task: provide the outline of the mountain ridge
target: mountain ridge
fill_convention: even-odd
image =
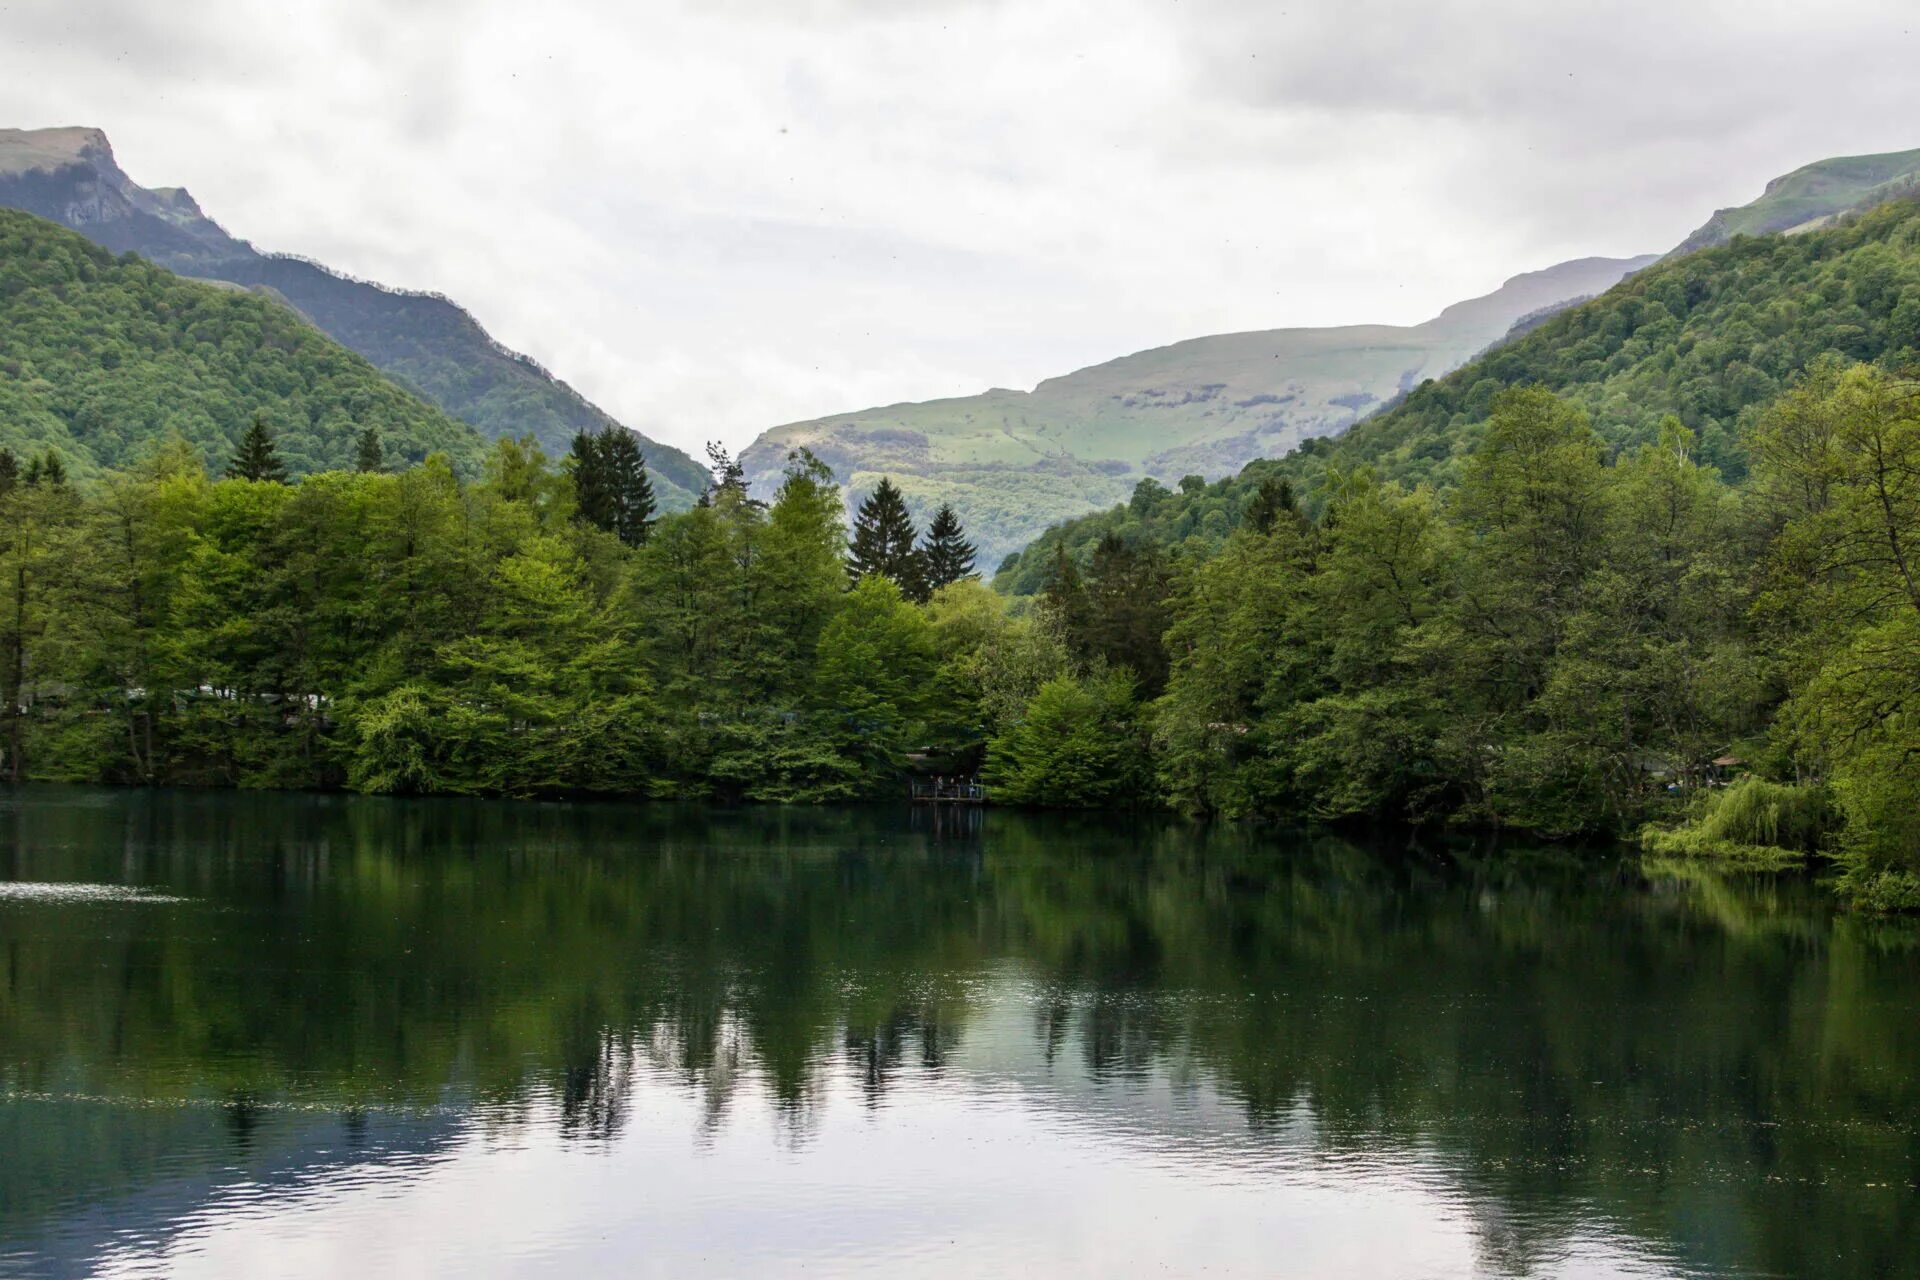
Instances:
[[[1143,478],[1172,483],[1189,474],[1214,479],[1308,438],[1336,433],[1430,377],[1445,373],[1498,341],[1522,318],[1570,298],[1597,292],[1657,259],[1651,255],[1627,259],[1588,257],[1509,277],[1497,290],[1452,304],[1419,325],[1300,326],[1201,336],[1131,353],[1040,381],[1030,392],[997,387],[979,394],[882,406],[781,425],[762,434],[740,455],[751,481],[763,492],[773,485],[789,450],[804,446],[817,453],[856,494],[890,475],[920,516],[942,500],[954,502],[980,545],[984,562],[995,562],[1055,521],[1122,499]]]
[[[622,425],[536,361],[500,343],[469,313],[444,294],[396,289],[354,277],[298,255],[263,253],[210,218],[185,188],[144,188],[120,170],[104,130],[74,126],[39,130],[0,129],[0,203],[62,224],[116,253],[133,252],[182,275],[224,281],[275,297],[397,381],[490,438],[531,432],[551,455],[564,454],[574,432]],[[706,468],[683,452],[637,432],[665,508],[689,506],[706,483]]]

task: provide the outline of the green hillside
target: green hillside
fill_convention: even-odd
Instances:
[[[1256,462],[1231,479],[1178,492],[1142,485],[1126,504],[1051,529],[999,575],[997,586],[1022,595],[1040,590],[1058,545],[1083,560],[1105,533],[1204,551],[1231,533],[1263,481],[1285,479],[1313,507],[1331,475],[1365,465],[1381,478],[1450,488],[1479,443],[1496,397],[1509,387],[1544,386],[1586,412],[1603,440],[1615,450],[1654,441],[1662,418],[1674,414],[1695,433],[1701,457],[1735,481],[1747,471],[1739,427],[1824,353],[1899,367],[1920,359],[1920,204],[1900,200],[1845,219],[1844,225],[1794,236],[1741,237],[1730,244],[1663,261],[1441,379],[1421,384],[1399,406],[1360,423],[1336,440],[1311,440],[1285,459]]]
[[[105,134],[95,128],[0,129],[0,206],[20,209],[71,227],[114,253],[132,252],[183,275],[225,281],[254,289],[293,307],[331,337],[491,440],[532,434],[554,458],[565,453],[574,434],[620,424],[531,359],[502,346],[463,308],[439,295],[392,290],[296,257],[260,253],[206,216],[185,189],[140,187],[119,168]],[[658,497],[668,510],[689,507],[706,484],[706,468],[682,451],[641,436]]]
[[[1284,453],[1304,439],[1335,434],[1425,379],[1449,371],[1502,337],[1521,318],[1576,297],[1597,293],[1652,259],[1593,258],[1515,277],[1494,293],[1451,306],[1429,322],[1409,327],[1373,325],[1262,331],[1199,338],[1135,354],[1042,382],[1031,392],[997,389],[974,396],[864,410],[781,426],[765,433],[741,455],[751,481],[769,493],[790,450],[804,445],[832,467],[856,495],[891,476],[921,519],[940,502],[953,503],[990,564],[1055,521],[1122,499],[1145,476],[1171,484],[1188,475],[1222,477],[1256,458]]]
[[[358,433],[369,425],[379,430],[388,458],[413,462],[439,450],[466,464],[476,464],[485,444],[472,428],[413,396],[284,306],[237,288],[188,280],[131,255],[119,258],[73,232],[19,211],[0,209],[0,443],[24,455],[57,449],[80,475],[123,466],[175,432],[219,465],[257,413],[264,416],[276,435],[281,456],[295,474],[352,466]]]
[[[1769,182],[1761,197],[1746,205],[1718,211],[1674,251],[1676,255],[1725,243],[1738,234],[1754,235],[1818,229],[1842,212],[1867,207],[1914,191],[1920,184],[1920,154],[1920,150],[1827,159],[1810,164]]]

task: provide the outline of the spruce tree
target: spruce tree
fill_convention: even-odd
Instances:
[[[575,518],[603,530],[612,531],[616,523],[614,498],[603,436],[581,431],[574,436],[570,449],[569,462],[575,497]]]
[[[921,555],[927,586],[929,592],[974,575],[975,545],[965,540],[963,527],[951,505],[943,503],[929,524]]]
[[[0,497],[4,497],[17,486],[20,476],[20,470],[17,457],[10,448],[0,447]]]
[[[1301,516],[1290,482],[1286,479],[1269,476],[1262,480],[1246,515],[1246,523],[1257,532],[1263,534],[1272,533],[1283,516],[1296,523],[1301,523]]]
[[[848,565],[849,575],[856,581],[873,573],[891,578],[908,598],[920,602],[927,597],[925,570],[920,553],[915,548],[916,533],[899,490],[883,477],[871,495],[860,504],[854,523]]]
[[[225,471],[226,477],[285,484],[288,479],[286,469],[277,456],[272,436],[265,422],[264,415],[256,414]]]
[[[646,542],[656,511],[654,494],[637,437],[625,428],[607,427],[600,433],[599,446],[610,502],[612,521],[610,529],[625,546],[636,547]]]
[[[370,425],[363,430],[358,439],[356,461],[356,470],[363,473],[376,473],[384,470],[384,453],[382,443],[377,429]]]

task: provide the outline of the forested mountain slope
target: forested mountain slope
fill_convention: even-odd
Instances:
[[[1489,295],[1455,304],[1424,324],[1285,329],[1201,337],[1124,357],[1043,382],[1031,392],[996,389],[975,396],[862,410],[778,427],[763,434],[741,455],[752,483],[770,493],[792,448],[803,445],[825,461],[856,495],[891,476],[920,518],[944,501],[958,508],[987,563],[994,563],[1052,522],[1122,498],[1145,476],[1171,484],[1188,475],[1220,477],[1259,457],[1282,453],[1304,439],[1335,434],[1428,377],[1443,374],[1502,338],[1517,320],[1566,300],[1598,293],[1654,258],[1588,258],[1517,276]]]
[[[136,257],[116,257],[76,233],[22,212],[0,208],[0,443],[29,458],[54,448],[80,473],[123,466],[175,432],[219,466],[257,414],[275,434],[281,458],[295,474],[352,466],[359,432],[374,427],[389,459],[415,462],[439,450],[464,464],[476,464],[485,444],[471,427],[418,398],[281,304],[229,286],[186,279]]]
[[[1913,193],[1920,185],[1920,149],[1901,152],[1831,158],[1813,163],[1771,180],[1760,197],[1744,206],[1720,210],[1673,251],[1674,256],[1721,244],[1740,234],[1792,233],[1824,227],[1840,214]]]
[[[131,251],[177,272],[263,289],[292,305],[332,337],[489,438],[532,434],[557,458],[576,432],[616,425],[611,417],[528,358],[498,345],[470,314],[443,296],[399,291],[349,278],[299,258],[260,253],[207,218],[184,189],[143,189],[119,169],[105,134],[93,129],[0,130],[0,205],[22,209],[69,226],[116,253]],[[662,503],[671,508],[689,505],[705,484],[706,469],[678,449],[641,437]]]
[[[1287,479],[1309,507],[1317,505],[1329,475],[1365,466],[1383,479],[1450,487],[1479,442],[1495,397],[1510,386],[1544,386],[1587,412],[1606,445],[1617,450],[1655,440],[1663,417],[1674,415],[1695,433],[1699,454],[1735,481],[1748,465],[1739,437],[1742,423],[1824,353],[1900,368],[1920,358],[1920,204],[1899,199],[1846,218],[1842,225],[1792,236],[1741,237],[1723,246],[1665,260],[1440,379],[1423,383],[1398,406],[1358,424],[1338,439],[1310,441],[1285,459],[1258,461],[1228,480],[1175,492],[1142,483],[1127,504],[1050,529],[1001,574],[996,585],[1023,595],[1040,589],[1059,545],[1082,561],[1106,532],[1172,547],[1217,545],[1238,523],[1264,480]]]

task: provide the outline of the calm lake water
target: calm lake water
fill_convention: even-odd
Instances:
[[[24,1275],[1291,1276],[1920,1276],[1920,931],[1833,913],[1808,886],[1717,880],[1599,856],[1477,847],[1383,851],[1329,838],[981,814],[538,805],[45,789],[0,794],[0,1273]]]

